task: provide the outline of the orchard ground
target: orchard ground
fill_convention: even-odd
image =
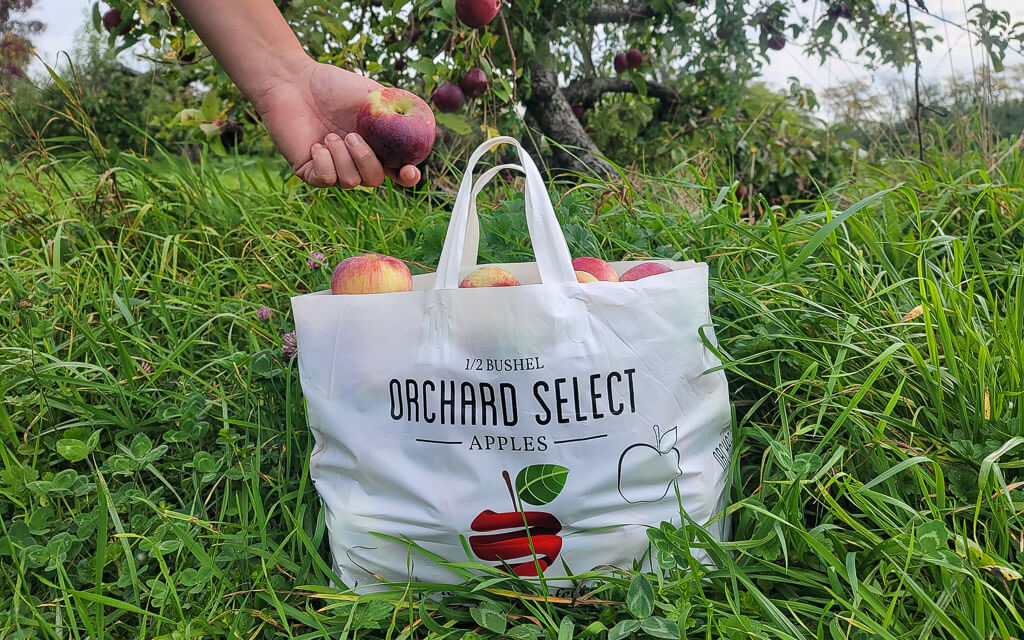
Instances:
[[[441,190],[313,191],[245,157],[191,164],[172,156],[39,154],[0,162],[0,275],[0,457],[0,636],[8,638],[616,638],[625,635],[683,638],[1020,638],[1023,633],[1024,384],[1024,153],[1007,143],[990,154],[934,152],[925,163],[900,160],[856,167],[856,175],[814,199],[772,208],[754,194],[737,200],[733,178],[713,165],[682,165],[658,177],[628,173],[626,185],[552,177],[552,194],[573,255],[699,259],[710,264],[713,313],[735,409],[732,493],[733,542],[715,544],[695,525],[651,530],[662,572],[643,576],[626,567],[604,570],[572,599],[545,598],[526,583],[501,574],[472,574],[467,558],[452,558],[462,586],[400,585],[392,591],[359,597],[332,588],[321,509],[306,472],[311,446],[295,362],[282,357],[283,335],[292,330],[288,297],[329,287],[330,268],[310,268],[307,258],[322,251],[329,266],[354,253],[381,252],[406,260],[416,273],[437,262],[452,198]],[[482,262],[531,260],[518,183],[503,183],[482,198]],[[712,554],[718,569],[696,566],[687,550],[691,542]]]

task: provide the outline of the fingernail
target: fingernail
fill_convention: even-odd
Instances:
[[[326,136],[326,140],[329,142],[335,142],[339,140],[340,140],[340,136],[335,133],[331,133]]]
[[[351,133],[346,136],[346,142],[352,146],[356,146],[363,145],[364,143],[363,139],[356,133]]]
[[[316,143],[312,146],[314,150],[318,150],[325,149],[324,145],[320,143]]]

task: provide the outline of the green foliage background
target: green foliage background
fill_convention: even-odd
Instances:
[[[106,150],[80,130],[79,153],[38,148],[32,157],[3,162],[0,316],[0,631],[10,638],[492,637],[617,639],[627,634],[661,638],[1015,637],[1022,632],[1021,535],[1024,351],[1024,157],[1017,146],[1001,142],[994,155],[935,150],[925,163],[861,164],[843,183],[817,196],[770,208],[760,195],[737,199],[728,162],[685,163],[658,177],[627,174],[626,184],[552,181],[557,211],[573,253],[616,259],[650,256],[706,260],[711,266],[713,314],[734,404],[733,542],[713,543],[696,523],[650,530],[658,572],[644,576],[629,567],[600,569],[572,600],[544,599],[533,586],[466,558],[450,558],[462,586],[397,585],[395,590],[359,598],[333,588],[321,510],[308,478],[309,437],[294,363],[281,355],[282,335],[291,329],[288,296],[327,287],[328,272],[307,267],[309,253],[323,250],[330,265],[355,252],[380,251],[406,259],[418,271],[436,263],[452,199],[441,190],[312,191],[267,169],[260,159],[207,157],[198,165],[159,151],[149,158]],[[517,183],[503,183],[481,203],[484,262],[531,258]],[[694,564],[690,544],[709,550],[718,568]],[[264,304],[276,313],[267,323],[254,314]]]

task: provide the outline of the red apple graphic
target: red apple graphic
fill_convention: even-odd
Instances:
[[[546,504],[555,498],[564,486],[569,469],[557,465],[541,464],[524,468],[517,476],[515,490],[508,471],[501,472],[513,503],[514,510],[509,512],[496,512],[488,508],[476,516],[469,527],[476,532],[495,532],[469,536],[468,540],[471,550],[480,560],[501,562],[497,567],[504,567],[519,577],[536,577],[554,563],[562,547],[562,539],[558,534],[563,526],[553,514],[541,511],[524,511],[517,500],[536,505]]]
[[[662,433],[656,424],[654,428],[656,446],[644,443],[637,443],[626,448],[620,456],[618,471],[618,491],[627,503],[644,503],[660,501],[668,495],[673,483],[682,473],[680,466],[680,453],[675,446],[677,435],[677,427]]]

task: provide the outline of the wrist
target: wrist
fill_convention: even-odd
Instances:
[[[263,77],[252,83],[252,91],[244,91],[247,95],[258,113],[265,112],[267,100],[276,92],[285,87],[293,86],[308,80],[308,76],[318,63],[303,51],[299,50],[289,55],[276,58],[273,63],[264,68]]]

